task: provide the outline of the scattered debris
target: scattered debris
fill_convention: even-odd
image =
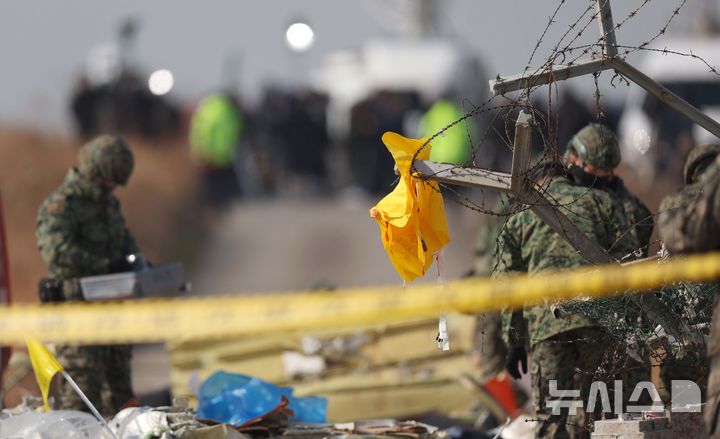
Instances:
[[[429,425],[413,421],[398,421],[390,419],[352,422],[336,424],[290,422],[294,412],[289,408],[289,400],[283,396],[280,403],[269,412],[237,426],[212,420],[198,418],[194,409],[188,408],[182,403],[171,407],[132,407],[121,410],[109,423],[111,429],[118,439],[239,439],[268,438],[284,436],[299,439],[366,437],[402,437],[412,439],[449,439],[448,433]],[[42,399],[29,400],[14,409],[4,410],[0,416],[0,439],[81,439],[92,438],[107,439],[111,437],[99,421],[89,414],[77,411],[43,411]]]
[[[18,439],[22,438],[35,439],[76,439],[95,438],[104,439],[111,437],[102,425],[92,414],[76,411],[56,411],[46,412],[42,411],[44,401],[40,398],[25,398],[22,404],[14,408],[3,410],[0,414],[0,439]]]
[[[434,340],[438,332],[438,318],[411,319],[389,325],[320,332],[312,335],[276,335],[244,337],[204,342],[182,341],[170,343],[172,395],[189,397],[191,405],[196,404],[197,385],[187,385],[196,374],[198,384],[219,370],[245,373],[284,387],[292,387],[296,396],[322,395],[328,399],[327,418],[329,422],[386,417],[409,419],[432,412],[457,417],[473,412],[476,396],[463,388],[458,379],[465,374],[477,375],[477,369],[469,355],[473,348],[475,316],[451,314],[447,316],[447,330],[453,346],[449,352],[438,351]],[[325,369],[320,370],[322,357]]]

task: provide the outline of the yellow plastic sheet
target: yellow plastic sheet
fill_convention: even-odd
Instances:
[[[409,139],[395,133],[388,132],[383,135],[382,140],[395,160],[400,176],[399,182],[395,189],[370,210],[370,215],[377,221],[380,228],[382,243],[393,265],[403,280],[410,281],[425,274],[432,264],[433,256],[450,241],[443,199],[437,183],[419,179],[411,175],[411,164],[413,156],[425,143],[426,139]],[[428,144],[417,156],[417,160],[427,160],[432,146]]]
[[[49,411],[48,398],[49,390],[53,376],[58,372],[63,371],[62,367],[50,352],[46,348],[43,344],[36,340],[28,338],[26,340],[28,351],[35,376],[41,391],[46,411]]]

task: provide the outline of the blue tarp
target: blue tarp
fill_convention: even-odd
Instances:
[[[198,417],[232,424],[236,426],[263,415],[276,408],[281,403],[281,396],[285,396],[289,401],[289,407],[296,415],[290,420],[300,422],[313,422],[322,423],[326,422],[327,402],[326,398],[316,396],[300,397],[293,396],[293,389],[289,387],[280,387],[257,378],[239,374],[235,374],[219,371],[207,378],[200,387],[198,397],[199,404]]]

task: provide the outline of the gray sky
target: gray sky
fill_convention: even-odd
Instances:
[[[223,61],[229,53],[241,56],[243,93],[252,96],[269,80],[288,81],[295,75],[293,69],[318,65],[327,54],[337,50],[358,48],[368,38],[398,36],[392,24],[412,0],[209,0],[199,1],[157,0],[84,0],[62,1],[40,0],[0,0],[0,124],[22,123],[50,129],[68,129],[67,101],[75,76],[83,69],[88,51],[97,44],[114,40],[117,27],[123,18],[132,15],[139,17],[142,24],[136,43],[136,61],[147,72],[159,68],[169,68],[175,75],[175,87],[170,95],[179,100],[194,99],[220,86]],[[517,73],[521,70],[560,0],[440,0],[442,32],[481,56],[490,75]],[[618,31],[618,41],[629,44],[640,43],[658,31],[681,0],[653,0],[636,17]],[[316,30],[316,44],[299,64],[284,46],[284,29],[294,20],[306,20]],[[532,65],[536,65],[547,57],[552,46],[587,5],[589,0],[567,0]],[[670,30],[676,34],[687,31],[705,0],[689,0]],[[616,23],[643,0],[614,0],[613,7]],[[597,25],[593,22],[582,42],[598,38]]]

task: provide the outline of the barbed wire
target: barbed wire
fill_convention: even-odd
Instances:
[[[661,49],[657,48],[641,47],[632,47],[639,51],[652,52],[661,53],[665,55],[672,55],[692,58],[699,62],[703,63],[707,67],[709,72],[717,76],[720,76],[720,73],[715,65],[712,65],[707,61],[703,58],[690,52],[683,52],[667,49],[667,47]],[[627,48],[632,46],[617,45],[618,48]]]
[[[658,38],[666,33],[672,21],[679,15],[680,11],[686,4],[687,0],[682,0],[679,6],[673,10],[672,14],[658,32],[658,33],[648,40],[637,46],[631,51],[629,47],[622,55],[627,55],[635,51],[640,50],[646,47]]]
[[[565,4],[566,0],[560,0],[559,4],[553,13],[549,18],[548,22],[545,28],[532,51],[525,68],[524,73],[526,73],[530,67],[535,55],[537,51],[541,45],[547,33],[552,25],[556,23],[555,19],[561,8]]]
[[[598,214],[598,210],[584,210],[580,208],[599,197],[596,179],[568,200],[557,198],[552,182],[557,179],[568,178],[569,159],[562,154],[560,143],[561,123],[566,114],[558,80],[552,74],[557,65],[576,65],[582,58],[601,59],[605,56],[605,40],[610,33],[630,25],[654,0],[643,0],[609,30],[588,42],[582,42],[591,26],[600,19],[602,9],[593,10],[596,2],[592,0],[574,16],[539,67],[531,67],[552,29],[559,25],[557,17],[568,1],[558,0],[544,28],[532,48],[522,75],[538,77],[535,81],[529,80],[519,92],[494,95],[477,105],[467,99],[462,100],[463,116],[429,137],[413,156],[413,171],[418,154],[449,130],[464,127],[464,136],[470,145],[471,159],[460,166],[470,166],[489,177],[493,176],[488,169],[480,167],[488,156],[495,163],[504,163],[498,157],[506,149],[512,151],[516,117],[521,110],[527,112],[532,117],[533,162],[522,176],[527,182],[534,182],[538,191],[573,222],[584,221],[600,229],[615,231],[606,250],[622,262],[633,261],[647,254],[661,243],[657,240],[638,241],[639,228],[659,216],[662,212],[654,212],[639,218],[631,218],[623,208],[624,219],[619,224],[616,217]],[[640,368],[660,367],[665,373],[680,364],[692,366],[700,376],[707,371],[707,362],[703,355],[708,336],[713,300],[718,285],[678,283],[650,293],[683,322],[684,333],[675,333],[676,328],[663,327],[663,322],[646,312],[643,303],[630,294],[611,299],[595,300],[576,300],[562,305],[563,312],[580,313],[594,322],[608,334],[606,357],[595,370],[582,372],[607,380]],[[484,237],[491,243],[484,246],[491,274],[505,271],[506,248],[504,236],[515,232],[521,214],[527,219],[535,201],[531,198],[492,193],[486,189],[468,190],[441,183],[437,187],[455,204],[486,216]],[[652,48],[651,44],[666,33],[674,20],[688,1],[680,0],[656,33],[638,45],[615,44],[619,58],[640,51],[686,57],[701,63],[713,74],[720,76],[718,69],[700,56],[667,48]],[[606,122],[608,116],[603,106],[600,72],[594,72],[591,78],[593,82],[591,95],[595,111],[586,122]],[[544,108],[534,100],[535,92],[548,85]],[[616,87],[619,82],[629,85],[630,81],[619,73],[613,73],[609,86]],[[553,163],[560,171],[541,178],[548,162]],[[472,136],[471,123],[478,123],[482,128],[477,140]],[[632,252],[623,251],[628,240],[635,242]],[[542,80],[540,74],[550,74],[549,80]]]
[[[535,130],[541,135],[543,147],[542,159],[549,157],[560,160],[560,154],[557,135],[561,109],[559,103],[555,110],[555,117],[546,117],[529,99],[530,93],[542,84],[528,86],[520,96],[513,98],[503,95],[494,96],[479,105],[475,105],[468,99],[462,100],[464,116],[449,124],[429,138],[414,155],[413,162],[417,159],[417,155],[436,139],[463,122],[466,137],[471,147],[472,162],[465,165],[477,166],[478,153],[483,146],[493,141],[512,151],[512,130],[515,112],[522,109],[530,112],[536,125],[547,129],[547,135],[541,130]],[[587,6],[569,26],[553,48],[553,52],[536,72],[540,72],[553,66],[560,56],[565,56],[566,52],[580,51],[578,58],[571,59],[571,63],[575,62],[580,56],[592,53],[594,49],[601,50],[605,35],[601,35],[594,43],[573,47],[573,43],[583,36],[591,24],[599,18],[600,10],[590,14],[596,1],[589,1]],[[485,191],[480,192],[481,202],[471,201],[466,193],[448,188],[448,184],[441,184],[442,189],[451,194],[456,203],[473,210],[490,215],[498,215],[493,210],[487,207]],[[525,71],[527,71],[552,26],[557,23],[557,16],[567,0],[560,0],[550,16],[547,24],[532,50]],[[657,33],[649,40],[637,46],[617,45],[627,53],[631,50],[659,50],[645,47],[660,35],[664,34],[672,21],[687,1],[683,0]],[[595,89],[594,94],[596,112],[594,118],[600,122],[605,116],[601,101],[602,96],[598,71],[594,76]],[[487,116],[485,120],[487,126],[478,140],[472,138],[468,120],[481,116]],[[638,7],[632,10],[612,28],[614,32],[636,16],[654,0],[643,0]],[[547,101],[547,115],[553,115],[553,95],[558,96],[557,81],[551,81]],[[682,54],[703,61],[710,70],[716,73],[717,69],[695,54]],[[502,136],[496,124],[502,120],[505,132]],[[584,21],[581,28],[566,42],[567,37]],[[538,167],[533,166],[527,171],[526,176],[530,176]],[[664,48],[663,53],[680,54]],[[465,112],[464,104],[470,105],[472,110]],[[517,213],[525,209],[517,208],[511,213]],[[498,99],[505,99],[505,103],[497,103]]]

